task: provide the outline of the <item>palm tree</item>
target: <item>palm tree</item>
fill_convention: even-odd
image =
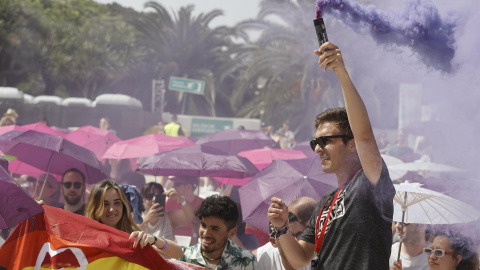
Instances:
[[[311,136],[311,120],[322,107],[338,106],[341,95],[331,87],[336,82],[318,78],[319,69],[312,53],[318,46],[312,22],[315,0],[263,0],[261,4],[261,8],[257,19],[242,22],[237,27],[244,31],[251,30],[259,30],[261,34],[257,41],[248,45],[238,57],[246,60],[236,81],[232,99],[232,106],[237,116],[242,117],[260,117],[265,121],[279,125],[283,121],[289,118],[291,123],[297,123],[294,127],[296,131],[303,130],[307,131],[304,137]],[[259,85],[259,81],[264,82]]]
[[[206,84],[204,95],[185,95],[177,92],[167,91],[167,110],[179,112],[178,108],[182,106],[181,101],[187,103],[187,112],[215,115],[215,103],[218,87],[224,77],[220,75],[227,71],[233,62],[229,52],[231,46],[234,46],[232,38],[243,34],[233,28],[221,26],[212,29],[209,25],[212,20],[224,13],[219,10],[214,10],[207,13],[202,13],[197,16],[193,16],[194,6],[183,7],[172,17],[166,9],[161,4],[154,2],[147,2],[144,7],[152,8],[155,12],[132,22],[140,34],[140,43],[152,52],[148,55],[148,60],[155,68],[159,79],[164,79],[167,83],[170,76],[183,77],[204,80]],[[205,111],[206,106],[209,110]]]

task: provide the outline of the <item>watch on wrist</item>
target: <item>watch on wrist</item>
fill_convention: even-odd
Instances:
[[[154,238],[154,242],[150,244],[152,245],[152,246],[156,244],[157,240],[157,237],[153,235],[152,235]]]

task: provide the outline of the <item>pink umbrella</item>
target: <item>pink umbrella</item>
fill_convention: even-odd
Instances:
[[[284,160],[299,159],[308,158],[302,151],[282,149],[276,149],[268,148],[266,149],[258,149],[243,151],[237,154],[237,155],[245,157],[251,161],[257,168],[257,169],[262,170],[275,160]]]
[[[261,171],[275,160],[284,160],[303,159],[308,157],[301,151],[294,150],[278,149],[267,148],[265,149],[258,149],[243,151],[238,153],[238,155],[246,158],[255,165],[258,170]],[[225,184],[230,185],[234,185],[241,186],[250,181],[251,177],[249,178],[238,179],[234,178],[225,178],[217,177],[213,178]]]
[[[66,135],[66,139],[74,143],[90,150],[95,153],[96,157],[100,160],[104,153],[115,143],[122,140],[108,130],[103,130],[89,125],[81,127],[74,131]]]
[[[180,137],[174,137],[158,134],[147,135],[138,137],[123,141],[116,142],[106,151],[102,157],[102,159],[123,159],[145,157],[149,157],[155,154],[183,147],[194,145],[192,141],[188,139]]]
[[[65,133],[61,132],[42,124],[38,123],[34,123],[34,124],[20,126],[19,129],[20,130],[26,131],[29,130],[33,130],[44,133],[52,135],[54,135],[59,136],[63,138],[67,135]]]
[[[25,175],[36,177],[42,173],[45,173],[42,170],[27,164],[18,160],[14,160],[14,161],[9,162],[9,171],[16,174]]]
[[[40,175],[46,173],[46,171],[37,168],[30,165],[19,160],[14,160],[10,162],[8,167],[9,171],[16,174],[25,175],[31,176],[36,178]],[[50,172],[59,182],[61,179],[61,174],[58,174]]]
[[[0,127],[0,135],[8,132],[14,130],[23,130],[20,126],[14,125],[10,125],[8,126],[4,126]]]

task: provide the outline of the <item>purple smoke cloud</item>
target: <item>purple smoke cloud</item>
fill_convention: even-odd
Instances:
[[[455,43],[454,34],[455,21],[452,17],[447,20],[443,20],[435,6],[429,0],[411,0],[407,2],[405,8],[399,12],[378,12],[374,5],[363,6],[357,3],[346,0],[317,0],[316,5],[316,11],[323,13],[330,13],[339,18],[346,24],[351,27],[356,31],[361,31],[369,26],[369,33],[378,44],[391,45],[407,46],[417,53],[422,60],[427,66],[435,68],[444,72],[450,72],[452,69],[451,61],[455,52],[453,44]]]

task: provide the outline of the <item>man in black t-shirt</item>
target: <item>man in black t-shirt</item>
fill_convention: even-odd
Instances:
[[[319,56],[320,67],[325,67],[325,71],[332,70],[339,78],[345,100],[346,108],[338,108],[330,109],[318,115],[315,121],[316,137],[311,143],[312,149],[320,156],[322,168],[325,172],[336,174],[339,188],[328,192],[317,205],[301,240],[297,242],[288,232],[288,208],[280,198],[272,197],[267,217],[277,230],[277,242],[291,265],[296,269],[306,267],[315,256],[319,257],[316,269],[388,269],[391,244],[391,225],[393,214],[393,199],[395,192],[385,164],[382,159],[377,146],[365,105],[346,71],[341,52],[337,46],[328,42],[323,44],[315,53]]]

